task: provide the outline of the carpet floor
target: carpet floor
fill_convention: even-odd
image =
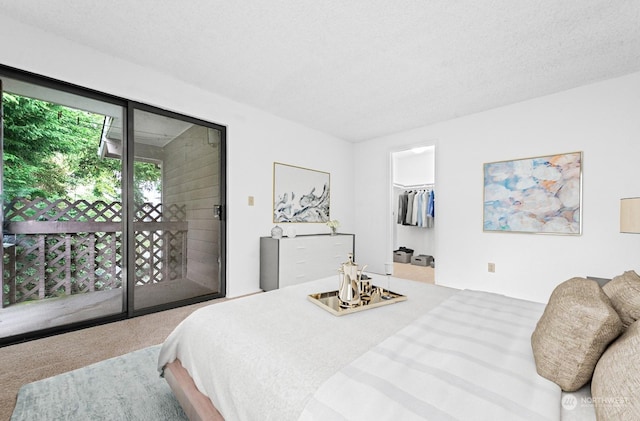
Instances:
[[[221,299],[192,305],[89,328],[0,348],[0,403],[0,420],[9,420],[15,407],[18,391],[23,385],[83,367],[107,359],[122,355],[154,345],[161,344],[172,330],[185,318],[198,308],[225,300]]]
[[[187,421],[186,416],[165,380],[159,377],[156,367],[160,344],[113,358],[62,374],[25,385],[20,389],[15,409],[11,421],[38,421],[61,420],[74,421],[97,420],[148,421],[164,420],[169,421]]]

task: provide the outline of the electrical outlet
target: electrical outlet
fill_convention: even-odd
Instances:
[[[488,272],[493,273],[495,272],[495,263],[488,263]]]
[[[248,206],[254,206],[254,196],[248,196]]]

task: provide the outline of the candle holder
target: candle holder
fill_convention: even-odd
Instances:
[[[383,291],[381,298],[385,300],[389,300],[393,298],[391,294],[390,287],[390,277],[392,276],[393,272],[393,263],[385,263],[385,272],[387,284],[387,289]]]

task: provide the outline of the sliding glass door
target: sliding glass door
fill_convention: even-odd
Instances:
[[[221,188],[222,184],[223,128],[186,117],[156,110],[135,108],[133,112],[134,143],[133,184],[134,276],[135,284],[133,304],[134,311],[221,292],[223,288],[222,281],[222,236],[220,212],[222,201]]]
[[[0,66],[0,198],[0,218],[3,228],[3,253],[0,262],[0,345],[72,328],[81,327],[223,296],[225,292],[225,229],[224,222],[226,127],[38,77]]]
[[[3,128],[1,184],[3,234],[2,283],[0,310],[0,339],[19,336],[32,331],[47,331],[65,325],[122,314],[124,307],[122,188],[122,161],[120,156],[105,156],[104,137],[106,130],[115,138],[123,139],[124,108],[119,105],[0,75],[2,80]]]

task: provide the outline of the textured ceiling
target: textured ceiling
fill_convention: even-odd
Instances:
[[[640,71],[640,0],[459,0],[351,0],[245,0],[241,1],[197,0],[171,1],[145,0],[0,0],[0,14],[104,52],[153,69],[216,93],[350,141],[360,141],[469,114],[625,74]]]

